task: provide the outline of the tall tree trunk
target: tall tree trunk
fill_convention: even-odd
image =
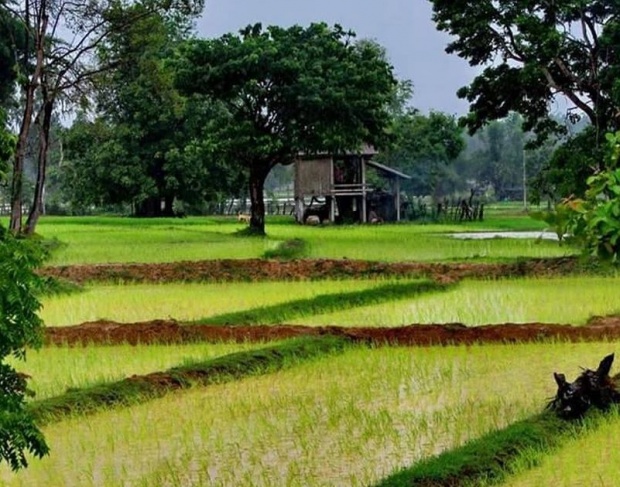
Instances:
[[[250,231],[255,234],[260,235],[265,235],[265,208],[263,191],[264,189],[264,183],[271,167],[268,165],[253,163],[250,168],[249,186],[250,194],[251,208]]]
[[[44,87],[44,104],[42,110],[42,119],[38,117],[39,121],[39,142],[38,155],[37,176],[33,201],[26,224],[25,232],[28,236],[34,233],[39,218],[43,210],[43,196],[46,178],[47,162],[51,124],[51,120],[53,109],[53,100],[48,99],[47,93]]]
[[[9,228],[12,233],[18,234],[22,231],[23,181],[24,162],[27,148],[28,136],[32,122],[32,116],[34,108],[34,95],[37,86],[35,82],[31,82],[26,89],[25,101],[22,119],[13,162],[13,168],[11,184],[11,214]]]
[[[11,215],[9,228],[14,235],[22,232],[23,182],[24,162],[26,154],[28,136],[32,122],[35,100],[35,92],[39,86],[44,64],[44,42],[47,34],[48,18],[46,0],[41,0],[39,8],[35,8],[34,16],[36,24],[33,26],[29,23],[32,16],[30,1],[26,1],[26,28],[34,27],[34,50],[36,54],[35,68],[25,87],[23,117],[21,123],[13,164],[13,169],[11,185]],[[26,53],[27,62],[29,59]]]

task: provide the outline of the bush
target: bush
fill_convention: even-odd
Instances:
[[[5,460],[13,471],[28,466],[25,452],[41,457],[47,454],[49,449],[41,432],[35,424],[31,414],[26,410],[25,399],[29,392],[26,383],[26,376],[17,372],[14,368],[4,362],[7,357],[12,356],[19,359],[25,359],[27,347],[39,347],[42,342],[42,322],[37,313],[41,305],[36,296],[42,282],[33,269],[40,264],[44,254],[37,241],[18,240],[0,225],[0,461]]]

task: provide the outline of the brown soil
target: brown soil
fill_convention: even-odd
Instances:
[[[592,341],[608,339],[620,339],[620,316],[595,317],[585,326],[534,323],[518,324],[511,323],[473,327],[467,327],[461,324],[415,325],[391,328],[349,327],[314,327],[281,325],[265,326],[238,326],[184,325],[174,321],[163,320],[126,324],[104,321],[91,322],[69,327],[46,327],[45,344],[111,344],[128,343],[133,344],[210,342],[221,341],[252,342],[276,340],[302,336],[331,334],[346,337],[358,342],[424,346],[431,345],[486,343],[505,343],[528,342],[546,339],[553,339],[569,341]]]
[[[217,282],[232,281],[299,280],[336,278],[364,278],[380,276],[412,276],[429,277],[442,282],[448,282],[464,278],[494,278],[524,276],[549,276],[570,274],[579,270],[580,264],[577,258],[559,258],[534,259],[512,263],[419,263],[415,262],[395,263],[373,262],[353,260],[330,260],[326,259],[285,261],[254,259],[236,260],[186,261],[182,262],[151,264],[116,264],[60,266],[43,268],[40,272],[44,275],[82,283],[93,281],[154,282],[195,281]]]

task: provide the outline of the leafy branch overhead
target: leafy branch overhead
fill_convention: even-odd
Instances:
[[[619,7],[615,2],[574,0],[558,2],[521,0],[494,0],[472,1],[433,0],[434,18],[438,28],[454,36],[446,50],[468,60],[471,65],[485,67],[469,86],[461,88],[457,95],[471,102],[470,112],[465,121],[470,130],[475,131],[487,121],[504,117],[514,110],[524,115],[524,128],[544,135],[559,128],[559,124],[548,117],[549,106],[558,95],[564,97],[575,110],[570,115],[581,113],[602,133],[618,127],[619,90],[617,80],[620,69],[618,62],[618,41],[620,34]]]

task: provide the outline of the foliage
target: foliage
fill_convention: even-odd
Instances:
[[[131,27],[110,35],[99,51],[101,63],[115,66],[99,77],[98,116],[93,122],[81,115],[67,132],[67,156],[70,162],[63,171],[67,179],[66,191],[76,206],[115,204],[132,204],[138,216],[173,216],[179,203],[198,204],[207,198],[212,200],[235,184],[236,179],[203,150],[201,145],[207,122],[215,118],[214,112],[220,108],[207,100],[197,98],[189,100],[181,96],[173,86],[173,66],[166,62],[174,48],[189,32],[187,21],[171,22],[163,15],[151,14],[143,17]],[[137,16],[144,8],[136,4],[127,11],[118,12],[109,20],[113,23],[122,23],[125,15]],[[87,143],[95,139],[97,144]]]
[[[574,198],[568,198],[561,203],[573,212],[569,227],[577,242],[581,244],[585,252],[590,255],[596,256],[606,261],[617,262],[620,255],[620,168],[618,164],[620,157],[620,132],[606,134],[607,143],[607,149],[605,169],[598,172],[587,179],[587,187],[584,199]]]
[[[2,109],[0,107],[0,183],[4,183],[8,179],[9,165],[9,161],[14,151],[16,139],[9,131],[5,129],[5,115]]]
[[[464,121],[471,131],[477,130],[490,120],[502,118],[514,110],[524,116],[524,130],[533,130],[542,136],[559,127],[559,123],[548,116],[549,107],[555,96],[564,96],[571,106],[569,114],[576,119],[583,113],[600,134],[616,128],[620,91],[618,87],[618,38],[620,34],[619,7],[615,2],[572,0],[560,2],[521,0],[473,1],[432,0],[436,26],[453,37],[446,50],[468,60],[472,66],[486,66],[470,85],[459,90],[458,95],[470,101],[470,113]]]
[[[12,4],[11,13],[28,34],[25,38],[23,53],[15,64],[18,74],[20,93],[20,116],[18,141],[14,152],[11,185],[11,206],[10,229],[13,233],[33,234],[43,209],[52,119],[59,105],[66,111],[75,113],[77,107],[84,108],[92,98],[96,80],[115,65],[96,52],[104,45],[152,16],[164,16],[171,25],[184,25],[185,18],[197,15],[202,9],[202,0],[144,0],[140,2],[126,2],[115,0],[92,0],[87,2],[26,0]],[[29,136],[36,125],[37,131],[35,182],[32,202],[25,227],[22,222],[24,201],[25,163]]]
[[[305,28],[298,26],[287,28],[272,26],[265,29],[259,24],[245,28],[239,35],[228,34],[218,39],[189,41],[183,46],[178,60],[177,84],[185,93],[206,95],[223,103],[227,110],[214,124],[215,131],[210,137],[213,152],[245,168],[249,174],[249,191],[252,204],[251,228],[260,234],[264,234],[264,182],[271,169],[277,164],[290,165],[301,152],[311,153],[325,151],[336,153],[359,149],[363,143],[380,145],[385,139],[389,115],[387,109],[395,84],[391,68],[383,58],[383,50],[371,42],[353,43],[353,33],[345,31],[338,25],[332,28],[320,22]]]
[[[568,206],[561,202],[558,203],[554,205],[554,211],[547,211],[531,212],[530,216],[536,220],[545,222],[548,226],[547,230],[549,229],[556,233],[561,246],[568,234],[571,224],[573,212]]]
[[[605,147],[597,144],[597,136],[596,131],[593,127],[589,127],[584,130],[562,142],[553,153],[541,166],[540,170],[532,182],[533,198],[534,202],[538,202],[544,198],[554,201],[572,196],[581,198],[585,196],[588,178],[601,168],[600,164],[604,159]]]
[[[37,313],[41,305],[35,294],[40,282],[39,277],[32,271],[40,262],[42,257],[36,246],[30,242],[18,241],[7,232],[4,228],[0,227],[0,460],[5,460],[14,471],[28,465],[25,452],[41,457],[48,453],[48,447],[42,434],[25,408],[25,399],[27,394],[26,379],[17,373],[14,368],[3,362],[7,357],[11,356],[21,359],[25,358],[27,347],[38,347],[41,343],[42,322]]]
[[[392,142],[386,151],[378,157],[382,162],[390,166],[395,167],[412,176],[412,180],[404,182],[402,186],[404,190],[416,195],[430,195],[439,196],[447,186],[451,174],[448,165],[456,159],[465,145],[462,132],[453,116],[438,112],[432,112],[427,115],[420,114],[414,110],[408,109],[394,116],[391,129],[393,136]],[[452,177],[452,185],[456,183],[456,178]]]

